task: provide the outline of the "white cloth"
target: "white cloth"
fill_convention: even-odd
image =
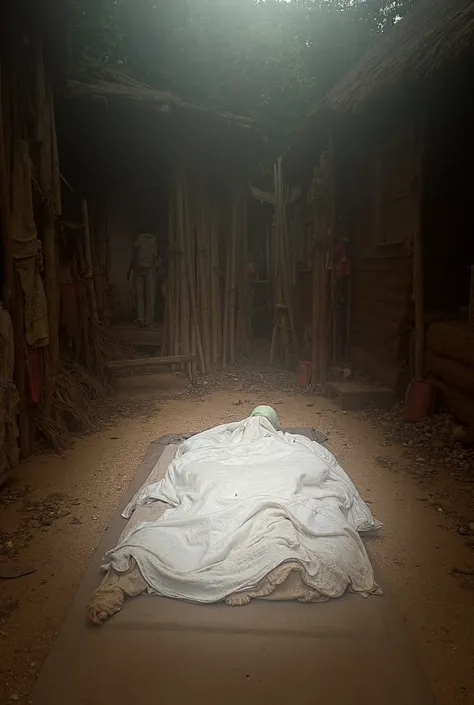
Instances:
[[[270,571],[287,561],[298,561],[303,569],[303,581],[327,597],[340,597],[348,587],[363,594],[377,591],[371,564],[358,532],[380,528],[381,524],[374,519],[349,478],[329,451],[322,446],[305,438],[276,431],[265,417],[250,417],[241,422],[220,426],[200,434],[181,444],[163,479],[147,486],[139,492],[125,510],[124,517],[130,517],[136,506],[159,500],[172,506],[157,521],[137,524],[105,558],[103,570],[111,568],[119,573],[128,569],[133,556],[152,592],[170,597],[205,603],[219,601],[234,593],[254,588]]]

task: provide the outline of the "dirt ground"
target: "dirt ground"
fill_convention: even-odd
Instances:
[[[298,394],[293,387],[293,378],[276,377],[262,383],[263,372],[256,370],[248,379],[233,373],[217,389],[212,380],[203,383],[198,394],[189,394],[181,379],[168,375],[128,380],[116,394],[137,404],[128,406],[131,415],[99,433],[77,440],[63,456],[43,455],[35,457],[21,467],[15,480],[0,491],[0,577],[14,561],[24,571],[35,571],[21,577],[0,580],[0,703],[29,702],[29,694],[62,621],[82,574],[139,465],[151,440],[167,433],[194,431],[246,416],[256,403],[271,403],[277,409],[282,426],[312,426],[329,434],[328,447],[334,452],[384,526],[379,535],[369,541],[368,549],[381,567],[385,581],[398,602],[404,620],[418,651],[420,662],[439,705],[466,705],[473,702],[474,674],[474,530],[473,475],[460,473],[448,463],[440,465],[425,451],[422,458],[406,444],[389,440],[377,418],[365,413],[345,413],[328,399]],[[141,404],[146,400],[146,415]]]

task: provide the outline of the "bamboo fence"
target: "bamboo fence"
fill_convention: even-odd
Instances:
[[[278,358],[285,361],[288,367],[290,360],[290,356],[298,353],[299,345],[294,313],[294,292],[296,281],[296,251],[289,239],[287,204],[289,197],[289,191],[284,184],[281,158],[274,164],[274,184],[275,210],[273,234],[271,241],[271,276],[274,305],[274,325],[270,355],[271,364]]]
[[[182,166],[175,170],[170,197],[168,283],[165,329],[165,350],[168,355],[196,354],[200,372],[205,373],[211,365],[220,364],[224,366],[235,363],[238,356],[248,353],[251,346],[249,299],[249,288],[247,272],[247,199],[245,186],[229,188],[222,198],[216,197],[216,190],[209,181],[190,172]]]
[[[74,411],[75,382],[62,367],[60,356],[59,239],[63,211],[60,168],[56,130],[52,83],[44,62],[45,51],[39,29],[13,27],[0,48],[0,198],[3,268],[2,303],[12,316],[15,360],[14,381],[18,394],[18,420],[20,452],[23,459],[28,458],[33,430],[32,419],[47,433],[56,448],[59,409],[67,407]],[[100,209],[94,211],[94,227],[91,226],[86,200],[82,204],[82,221],[76,225],[77,255],[81,274],[79,290],[80,310],[80,342],[77,358],[95,375],[104,374],[107,343],[102,323],[109,301],[106,276],[108,250],[106,227],[100,219]],[[25,293],[19,274],[22,256],[17,242],[24,238],[18,217],[23,211],[31,217],[31,245],[37,249],[38,255],[34,266],[40,273],[46,301],[47,317],[47,336],[34,351],[29,351],[26,334]],[[38,403],[32,399],[32,376],[30,352],[37,358],[41,386]],[[24,150],[28,168],[26,177],[14,168],[20,150]],[[25,31],[30,41],[25,44],[21,37]],[[81,385],[75,386],[80,393]]]
[[[332,169],[333,156],[331,150],[321,155],[320,164],[315,168],[313,183],[308,197],[313,210],[313,300],[311,341],[312,339],[312,353],[311,357],[312,365],[311,380],[313,384],[323,384],[327,382],[329,367],[333,345],[332,340],[332,332],[334,324],[331,311],[332,307],[333,283],[327,264],[334,237],[334,191]]]

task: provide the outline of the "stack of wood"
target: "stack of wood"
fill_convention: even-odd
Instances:
[[[199,371],[205,373],[213,363],[234,364],[238,355],[248,352],[251,340],[249,326],[249,289],[247,273],[247,212],[246,191],[245,187],[230,189],[218,197],[215,188],[209,187],[205,179],[191,174],[183,166],[175,171],[171,190],[170,207],[168,279],[167,303],[164,346],[167,354],[174,356],[196,353]]]
[[[451,413],[463,422],[469,425],[474,423],[474,328],[464,321],[447,321],[434,323],[427,330],[425,360],[426,372],[428,376],[436,385],[446,406]]]

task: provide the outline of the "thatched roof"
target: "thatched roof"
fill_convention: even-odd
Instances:
[[[227,112],[216,111],[191,103],[176,95],[166,91],[161,91],[142,83],[118,71],[99,64],[86,63],[76,68],[74,76],[67,82],[66,93],[67,97],[100,100],[107,104],[134,104],[169,115],[174,109],[181,111],[188,111],[241,128],[258,131],[253,120],[249,118],[235,115]]]
[[[363,103],[376,97],[380,92],[428,78],[439,69],[453,62],[464,52],[474,48],[474,0],[420,0],[410,13],[396,24],[373,49],[369,51],[355,67],[346,75],[317,107],[314,112],[327,108],[332,111],[344,112],[358,109]]]

